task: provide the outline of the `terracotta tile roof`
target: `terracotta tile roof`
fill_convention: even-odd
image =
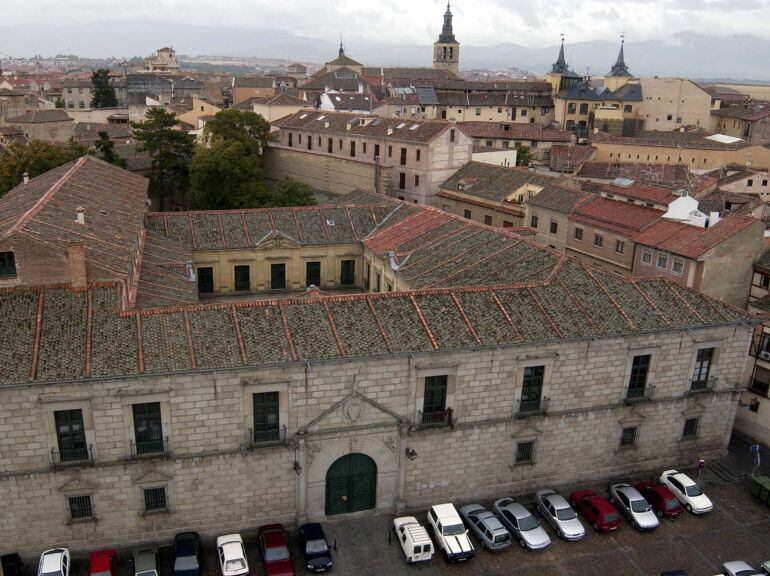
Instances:
[[[522,140],[552,142],[572,142],[572,136],[570,132],[559,130],[547,129],[540,124],[501,122],[471,122],[458,123],[468,135],[475,139],[485,138],[515,140]]]
[[[344,195],[338,196],[325,204],[332,205],[338,205],[351,206],[356,205],[371,206],[379,204],[384,205],[397,205],[402,202],[392,197],[362,189],[356,189]]]
[[[360,123],[360,115],[349,113],[344,113],[320,111],[301,111],[276,121],[271,125],[283,129],[305,130],[314,133],[344,134],[348,136],[356,136],[376,138],[380,137],[407,142],[428,143],[451,127],[451,123],[444,121],[409,120],[394,118],[379,118],[367,119],[366,124]],[[358,123],[347,130],[348,122]],[[387,133],[392,130],[391,134]]]
[[[359,93],[340,93],[328,92],[327,95],[335,110],[340,112],[351,111],[371,111],[374,103],[374,99],[372,95]]]
[[[79,122],[74,125],[75,131],[75,139],[79,141],[92,142],[99,139],[99,132],[106,131],[110,140],[120,140],[124,141],[130,139],[132,135],[130,126],[118,124],[100,123],[85,123]]]
[[[601,197],[596,197],[577,206],[574,212],[568,217],[569,221],[584,223],[602,229],[615,232],[629,237],[651,225],[651,224],[662,217],[661,211],[639,205]]]
[[[576,190],[569,188],[558,186],[549,186],[525,201],[528,205],[552,210],[566,214],[572,213],[577,206],[593,197],[591,193]]]
[[[155,232],[147,231],[142,258],[141,271],[136,301],[136,307],[141,309],[194,304],[198,303],[197,283],[188,279],[186,267],[186,262],[193,262],[191,250]]]
[[[275,77],[257,76],[239,76],[233,78],[233,86],[237,88],[241,87],[250,88],[273,88]]]
[[[550,94],[537,94],[506,91],[460,92],[435,90],[440,105],[444,106],[459,107],[466,106],[473,107],[496,106],[500,107],[519,106],[553,107],[554,104]]]
[[[759,221],[751,217],[733,214],[729,214],[712,226],[705,228],[665,219],[660,220],[632,238],[638,244],[652,247],[689,258],[696,259],[722,242]]]
[[[756,103],[731,106],[711,111],[712,116],[724,117],[751,122],[759,121],[770,117],[770,102],[758,102]]]
[[[738,150],[747,146],[747,142],[743,141],[728,144],[708,139],[713,133],[702,131],[678,132],[646,131],[635,137],[626,137],[616,136],[603,132],[598,132],[590,136],[593,144],[614,144],[636,146],[650,146],[676,148],[695,149]]]
[[[579,169],[585,162],[589,161],[597,149],[592,146],[585,146],[581,145],[577,146],[556,144],[552,146],[550,152],[550,169],[559,172],[572,172]]]
[[[63,110],[55,109],[53,110],[31,110],[21,115],[6,119],[7,123],[12,124],[40,123],[59,122],[71,122],[75,121]]]
[[[254,104],[272,106],[301,106],[312,107],[311,103],[303,99],[284,93],[283,93],[272,96],[264,97],[251,97],[237,104],[234,108],[251,110]]]
[[[633,181],[634,182],[627,186],[619,185],[614,183],[604,184],[600,186],[601,190],[606,193],[622,196],[645,202],[667,205],[680,197],[672,193],[671,189]]]

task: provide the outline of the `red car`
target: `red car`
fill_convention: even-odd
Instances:
[[[659,517],[674,517],[681,513],[685,508],[673,492],[669,488],[662,484],[655,482],[644,481],[636,484],[635,487],[650,504]]]
[[[591,490],[579,490],[571,493],[569,497],[571,505],[579,511],[592,525],[595,530],[603,532],[608,532],[616,530],[620,527],[621,521],[619,513],[609,500],[603,497],[599,496]]]
[[[258,530],[258,536],[264,572],[265,576],[294,576],[294,569],[287,543],[286,532],[281,524],[271,524],[262,526]]]
[[[116,573],[115,566],[116,551],[112,549],[105,549],[107,550],[102,550],[91,552],[89,556],[89,572],[90,576],[115,576]]]

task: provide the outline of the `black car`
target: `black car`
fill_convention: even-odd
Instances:
[[[0,573],[4,576],[23,576],[24,566],[20,556],[16,553],[0,556]]]
[[[184,532],[176,535],[174,539],[173,576],[200,576],[201,546],[200,535],[196,532]]]
[[[332,566],[331,552],[328,541],[320,524],[316,523],[307,523],[299,527],[298,532],[298,537],[300,544],[301,551],[304,557],[307,569],[312,572],[318,573],[330,570]]]

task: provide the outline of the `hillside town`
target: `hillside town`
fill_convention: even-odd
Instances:
[[[13,57],[0,52],[0,347],[0,576],[283,576],[330,571],[342,574],[589,574],[749,576],[770,573],[770,473],[762,459],[770,439],[770,85],[634,75],[636,54],[621,35],[601,74],[580,73],[564,34],[546,74],[525,72],[526,62],[504,71],[466,69],[451,4],[431,22],[436,40],[423,68],[361,63],[341,40],[337,52],[298,62],[269,58],[217,65],[182,57],[169,45],[144,58],[90,60],[73,55]]]

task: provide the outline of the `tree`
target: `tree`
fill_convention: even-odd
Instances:
[[[73,143],[64,146],[37,140],[33,140],[27,144],[15,144],[10,146],[5,153],[0,154],[0,196],[21,183],[26,172],[31,179],[86,154],[88,150],[84,147]]]
[[[216,210],[258,207],[268,205],[270,201],[270,193],[263,180],[260,159],[256,156],[249,154],[247,145],[239,141],[220,141],[214,143],[209,147],[198,146],[191,168],[191,183],[190,204],[193,209],[208,210]]]
[[[531,152],[529,146],[521,146],[517,151],[517,158],[516,162],[517,166],[528,166],[530,162],[531,158]]]
[[[116,153],[114,148],[115,144],[109,137],[109,134],[105,131],[99,131],[98,134],[99,139],[94,144],[97,157],[111,164],[124,168],[126,165],[126,161]]]
[[[90,104],[92,108],[106,108],[117,107],[118,103],[114,88],[109,77],[109,69],[97,69],[92,75],[91,79],[93,87],[93,97]]]
[[[186,193],[191,161],[194,151],[194,137],[177,128],[178,122],[174,114],[162,108],[150,108],[146,114],[145,123],[132,123],[134,137],[139,143],[138,151],[147,151],[152,159],[149,191],[150,195],[158,199],[161,212],[165,209],[165,199],[176,194]]]
[[[58,96],[55,101],[55,108],[60,109],[64,109],[65,107],[65,102],[61,96]]]
[[[275,192],[272,196],[270,203],[271,206],[311,206],[316,204],[315,191],[311,186],[286,177],[283,181],[279,183]]]
[[[243,149],[246,153],[256,156],[260,156],[267,145],[270,132],[270,125],[262,116],[250,111],[244,111],[233,109],[226,109],[217,113],[214,118],[207,122],[204,129],[204,135],[207,141],[212,145],[222,141],[229,142],[237,141],[243,145]]]

